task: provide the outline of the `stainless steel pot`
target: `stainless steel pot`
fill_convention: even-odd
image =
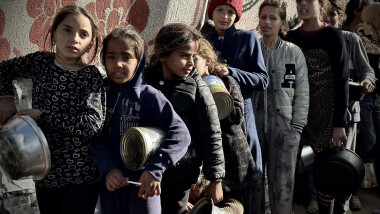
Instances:
[[[299,175],[307,171],[313,167],[314,161],[314,157],[315,157],[314,153],[312,149],[309,145],[303,145],[302,147],[300,159],[298,160],[298,164],[297,168],[296,175]]]
[[[30,179],[37,180],[41,179],[47,175],[51,167],[50,153],[46,139],[43,133],[34,120],[28,116],[13,116],[6,124],[0,127],[0,165],[2,170],[8,178],[15,180]]]
[[[157,127],[132,127],[126,131],[123,135],[121,139],[120,148],[120,153],[123,161],[128,168],[132,170],[142,170],[149,162],[154,155],[157,149],[161,143],[165,136],[165,132],[161,129]]]

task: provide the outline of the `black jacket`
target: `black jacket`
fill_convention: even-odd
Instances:
[[[191,143],[187,153],[183,159],[172,170],[168,169],[164,175],[173,172],[171,177],[176,178],[182,177],[191,183],[195,183],[199,175],[199,168],[203,163],[203,172],[207,180],[221,180],[225,174],[225,167],[222,143],[220,123],[218,118],[217,109],[214,100],[210,91],[206,84],[195,70],[186,78],[178,78],[170,80],[164,80],[162,72],[158,66],[145,69],[145,81],[163,93],[172,104],[175,110],[188,127],[191,137]],[[181,170],[177,168],[186,168],[186,170]],[[188,173],[178,173],[178,169],[182,172]]]

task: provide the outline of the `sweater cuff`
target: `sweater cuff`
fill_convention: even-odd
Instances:
[[[303,126],[298,124],[291,124],[291,125],[297,132],[301,134],[303,130]]]

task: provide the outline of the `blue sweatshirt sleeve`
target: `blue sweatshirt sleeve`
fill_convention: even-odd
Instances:
[[[189,132],[185,124],[182,120],[177,114],[170,103],[167,99],[162,93],[156,92],[152,98],[148,99],[140,99],[146,102],[151,102],[151,105],[142,105],[145,106],[149,106],[152,108],[147,111],[152,114],[151,117],[155,119],[159,124],[159,125],[166,133],[164,140],[162,142],[156,151],[155,155],[148,165],[145,168],[145,170],[149,171],[155,178],[161,181],[163,173],[168,167],[173,165],[179,161],[185,154],[189,145],[191,140]]]
[[[113,162],[112,151],[110,147],[110,145],[106,139],[110,139],[106,136],[105,132],[103,132],[102,135],[97,138],[92,142],[91,146],[93,158],[100,171],[100,175],[103,176],[110,170],[119,168],[116,163]]]
[[[258,38],[255,33],[252,32],[242,31],[240,44],[238,52],[243,53],[242,57],[237,57],[231,67],[227,67],[230,71],[230,75],[234,77],[242,88],[250,90],[262,90],[266,89],[269,83],[269,77],[266,69],[264,60],[262,54],[261,47]]]

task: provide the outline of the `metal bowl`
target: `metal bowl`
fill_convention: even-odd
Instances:
[[[47,175],[51,167],[50,153],[46,139],[42,131],[31,117],[22,115],[24,116],[14,116],[4,125],[0,127],[0,167],[7,177],[13,180],[17,180],[30,179],[37,180],[41,179]]]

